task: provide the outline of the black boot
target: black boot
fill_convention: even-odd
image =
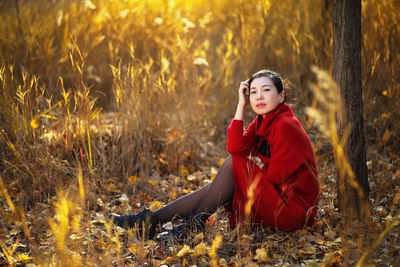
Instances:
[[[132,228],[136,226],[138,229],[140,237],[144,228],[145,234],[148,230],[148,237],[150,240],[154,236],[157,224],[160,223],[156,215],[148,209],[146,209],[136,214],[126,215],[122,215],[112,214],[108,216],[114,224],[120,227],[125,228]]]

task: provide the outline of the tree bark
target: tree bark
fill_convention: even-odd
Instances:
[[[339,137],[344,137],[346,128],[350,127],[350,131],[344,149],[345,154],[353,171],[354,176],[348,173],[342,173],[339,169],[338,182],[338,194],[339,210],[346,216],[352,217],[358,216],[362,221],[367,214],[367,206],[369,189],[368,176],[366,164],[365,132],[364,128],[362,94],[361,65],[361,0],[332,0],[332,7],[333,52],[333,78],[338,84],[343,105],[343,114],[341,114],[339,125]]]

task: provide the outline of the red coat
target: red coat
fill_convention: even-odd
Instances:
[[[294,117],[292,109],[286,104],[281,104],[275,110],[268,113],[264,118],[258,115],[243,135],[243,120],[233,120],[228,129],[228,135],[227,148],[233,159],[233,168],[235,188],[230,219],[231,224],[247,221],[256,226],[261,225],[282,230],[293,230],[301,228],[311,223],[316,214],[319,190],[319,185],[313,148],[307,135],[297,118]],[[260,157],[264,167],[259,167],[247,156],[251,155]]]

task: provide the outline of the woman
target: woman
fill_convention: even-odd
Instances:
[[[113,222],[120,226],[132,227],[138,223],[140,230],[143,224],[149,227],[149,237],[153,237],[156,224],[169,221],[177,216],[183,218],[192,226],[203,227],[206,220],[219,206],[226,205],[230,207],[230,220],[231,226],[244,222],[250,223],[255,227],[264,226],[278,229],[284,231],[290,231],[302,228],[312,222],[316,214],[319,189],[315,159],[312,146],[306,133],[298,120],[294,117],[292,109],[285,102],[286,95],[281,77],[274,72],[267,70],[262,70],[252,75],[250,79],[241,83],[239,89],[238,103],[235,115],[228,129],[227,151],[232,155],[227,158],[219,170],[217,175],[211,183],[192,193],[184,196],[169,204],[153,212],[145,210],[138,214],[125,216],[111,215]],[[245,108],[249,103],[257,116],[243,134],[243,117]],[[261,168],[248,157],[258,156],[263,164]]]

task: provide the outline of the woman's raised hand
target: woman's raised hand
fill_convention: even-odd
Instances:
[[[243,106],[244,108],[249,102],[249,95],[250,91],[249,87],[248,80],[244,81],[243,80],[240,84],[239,91],[238,89],[239,100],[238,104]]]
[[[249,102],[249,87],[248,80],[246,81],[242,81],[239,88],[238,92],[239,98],[237,108],[235,114],[234,119],[239,120],[243,120],[244,114],[244,110],[247,105]]]

